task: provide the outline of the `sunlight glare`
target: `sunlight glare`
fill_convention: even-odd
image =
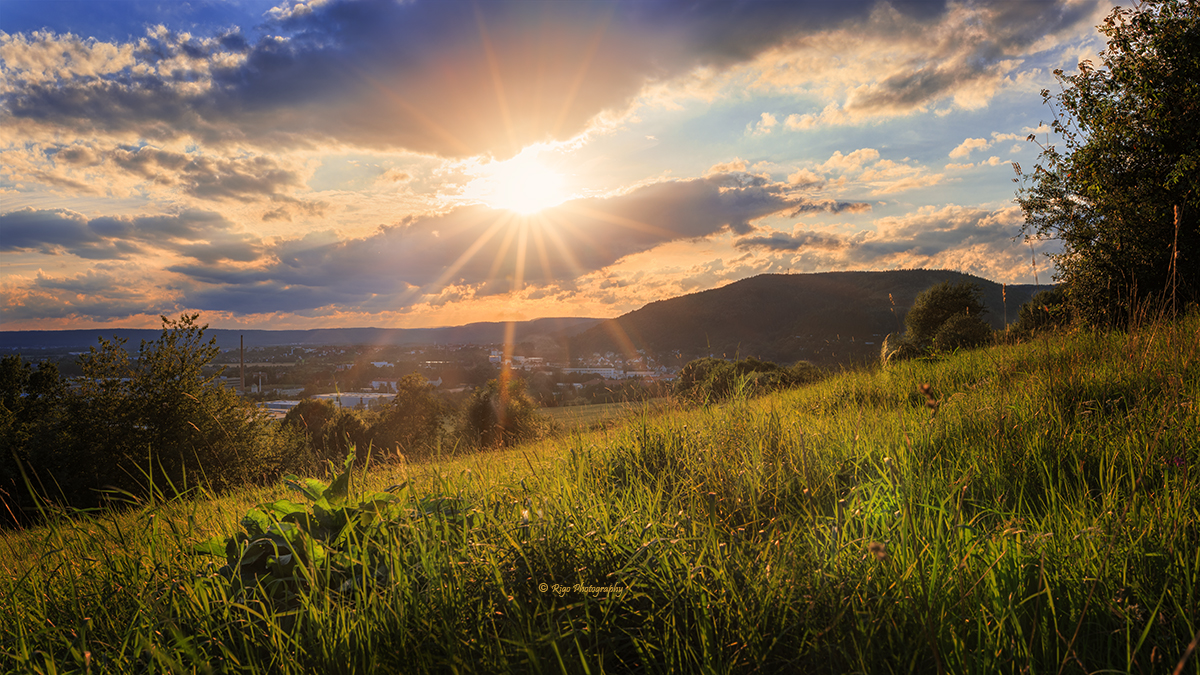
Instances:
[[[568,198],[563,175],[538,160],[539,149],[531,146],[509,160],[481,165],[476,172],[478,177],[466,186],[466,194],[494,208],[509,210],[524,215],[529,215],[561,203]]]

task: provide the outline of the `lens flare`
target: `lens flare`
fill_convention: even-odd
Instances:
[[[529,148],[509,160],[481,165],[474,172],[478,176],[465,187],[464,195],[482,202],[494,208],[509,210],[522,215],[530,215],[559,204],[568,199],[563,175],[539,160],[537,148]]]

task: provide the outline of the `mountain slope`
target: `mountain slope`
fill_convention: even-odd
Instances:
[[[1004,325],[1005,309],[1001,285],[979,277],[947,270],[903,270],[872,272],[834,272],[788,275],[763,275],[735,282],[723,287],[652,303],[638,310],[592,327],[569,340],[572,355],[585,357],[597,352],[631,353],[640,349],[673,366],[699,356],[755,357],[782,362],[804,359],[824,363],[842,363],[877,357],[880,343],[886,334],[903,332],[903,317],[920,292],[943,281],[976,283],[982,288],[985,306],[991,311],[983,317],[998,329]],[[1023,285],[1006,287],[1008,322],[1016,321],[1017,309],[1040,287]]]

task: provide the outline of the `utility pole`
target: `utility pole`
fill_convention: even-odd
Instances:
[[[244,348],[244,334],[240,336],[240,392],[244,397],[245,393],[245,371]]]

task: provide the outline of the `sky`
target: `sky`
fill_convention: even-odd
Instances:
[[[614,317],[653,302],[762,274],[914,268],[953,269],[1006,283],[1049,282],[1054,242],[1024,242],[1012,163],[1034,166],[1054,114],[1040,93],[1059,90],[1053,70],[1073,71],[1105,45],[1096,29],[1113,4],[1096,0],[818,1],[354,0],[222,1],[0,0],[0,330],[160,326],[160,315],[200,312],[201,321],[217,328],[424,327],[557,316]]]

